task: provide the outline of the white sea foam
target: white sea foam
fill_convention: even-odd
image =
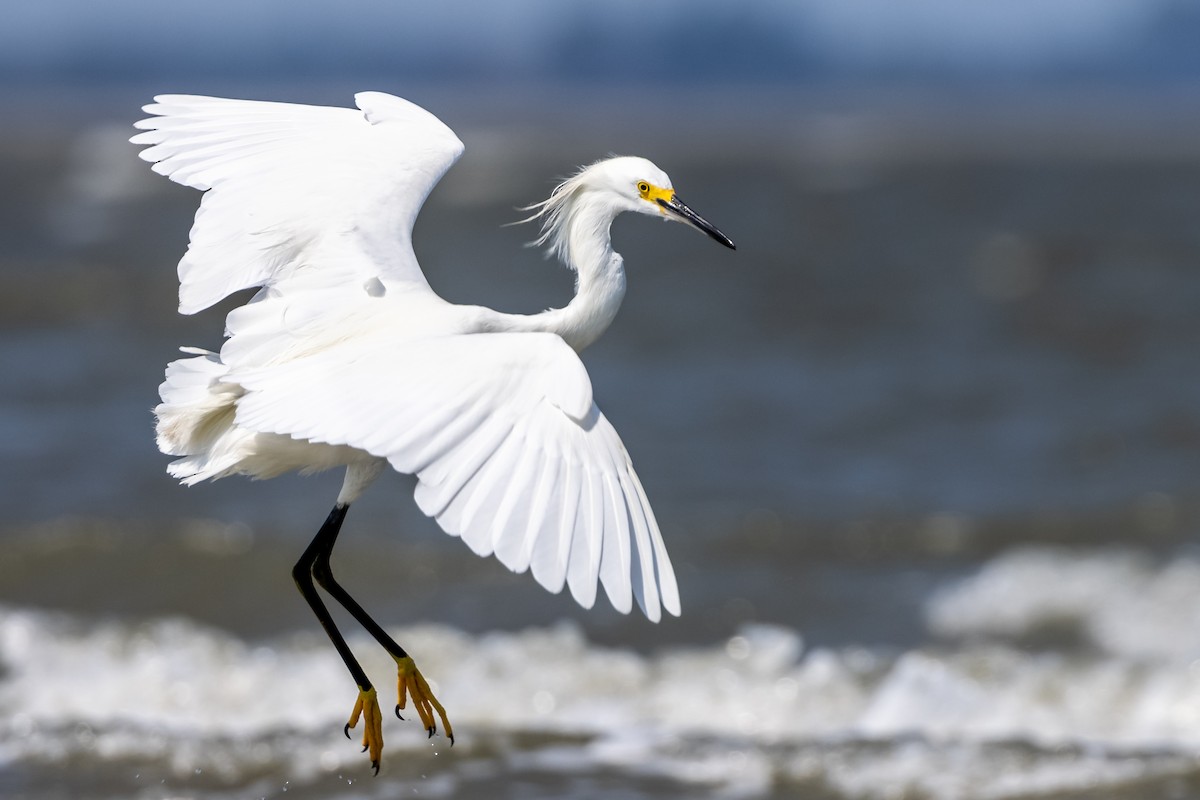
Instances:
[[[1191,554],[1160,562],[1138,552],[1123,549],[1071,550],[1029,546],[995,558],[975,575],[935,596],[927,608],[931,630],[950,637],[1030,637],[1045,629],[1071,630],[1095,649],[1132,659],[1173,659],[1195,662],[1200,658],[1200,557]]]
[[[745,797],[765,796],[783,784],[836,797],[1026,797],[1182,775],[1197,778],[1195,753],[1200,751],[1200,662],[1030,652],[995,643],[889,653],[860,648],[806,650],[798,633],[757,625],[713,646],[667,650],[648,656],[591,645],[573,626],[565,626],[474,636],[440,626],[397,631],[450,710],[457,734],[456,761],[436,762],[416,724],[385,721],[386,763],[425,764],[440,777],[424,793],[459,793],[463,785],[521,771],[571,776],[602,770]],[[30,610],[0,610],[0,763],[77,760],[81,753],[108,763],[155,760],[176,777],[201,771],[230,781],[260,779],[264,770],[286,775],[295,787],[344,770],[363,770],[362,756],[339,736],[355,692],[336,655],[318,631],[254,644],[182,619],[87,626],[71,617]],[[351,640],[390,705],[390,661],[362,637]]]

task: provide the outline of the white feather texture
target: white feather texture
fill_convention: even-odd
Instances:
[[[374,92],[356,95],[358,110],[173,95],[157,97],[134,140],[157,172],[205,192],[180,270],[180,311],[197,312],[238,290],[259,287],[253,300],[228,314],[221,353],[195,351],[169,365],[157,409],[159,448],[178,457],[169,470],[186,483],[238,474],[260,477],[343,466],[349,468],[339,503],[350,504],[385,465],[418,477],[415,499],[422,511],[480,555],[493,555],[517,573],[528,570],[550,592],[568,588],[580,605],[591,607],[601,584],[614,608],[627,613],[635,602],[651,620],[681,612],[677,584],[655,517],[623,443],[593,401],[591,383],[577,352],[601,334],[616,314],[625,290],[623,262],[608,243],[609,224],[623,210],[664,216],[663,208],[638,199],[639,182],[670,188],[666,175],[644,159],[614,159],[586,168],[538,208],[548,222],[545,240],[578,274],[576,295],[566,307],[528,316],[447,303],[430,289],[412,251],[411,228],[425,198],[463,150],[458,138],[434,116],[405,100]]]
[[[310,288],[325,288],[385,274],[393,280],[426,283],[411,249],[411,229],[429,191],[462,153],[463,145],[449,128],[423,109],[407,101],[377,92],[364,92],[355,97],[360,110],[176,95],[159,96],[144,109],[155,116],[134,124],[145,131],[130,141],[148,146],[139,156],[172,181],[206,191],[192,229],[189,248],[179,265],[181,313],[196,313],[240,289],[312,279]]]

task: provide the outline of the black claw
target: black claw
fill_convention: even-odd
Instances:
[[[450,745],[451,747],[454,745],[455,741],[454,737],[455,736],[451,735],[447,738],[449,738]]]
[[[400,713],[400,707],[397,703],[394,710],[395,716],[400,720],[404,720]]]
[[[436,727],[434,726],[430,726],[427,730],[428,734],[427,738],[432,738],[434,734],[436,731]]]
[[[378,760],[374,760],[372,763],[374,774],[376,776],[379,774],[380,764]]]
[[[361,751],[359,752],[367,752],[369,748],[369,745],[365,744],[364,744]]]
[[[350,739],[351,737],[349,733],[350,726],[348,722],[344,727],[344,734],[347,739]]]

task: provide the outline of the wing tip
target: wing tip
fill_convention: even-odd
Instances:
[[[606,595],[613,608],[618,612],[626,615],[632,612],[634,601],[632,584],[627,580],[620,582],[620,586],[612,587],[602,581]]]
[[[574,600],[579,606],[585,610],[589,610],[593,608],[597,597],[596,584],[595,580],[587,581],[571,581],[568,575],[567,585],[571,595]]]
[[[662,598],[663,606],[670,615],[674,617],[679,618],[682,612],[680,600],[678,594],[673,596],[665,596]]]

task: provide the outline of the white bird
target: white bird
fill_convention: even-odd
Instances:
[[[530,210],[543,227],[539,240],[577,273],[576,294],[566,307],[526,316],[444,301],[431,290],[413,252],[411,230],[424,199],[464,149],[456,135],[432,114],[403,99],[374,91],[355,95],[358,110],[180,95],[157,96],[132,139],[155,171],[204,193],[179,270],[181,314],[197,313],[239,290],[260,287],[249,302],[229,313],[221,352],[184,348],[190,357],[169,363],[156,410],[158,446],[175,459],[167,470],[186,484],[238,474],[265,479],[289,471],[347,470],[335,506],[292,573],[360,689],[346,732],[365,716],[364,746],[377,773],[382,746],[381,716],[375,690],[335,625],[314,586],[314,579],[376,638],[398,663],[397,717],[409,694],[429,736],[436,732],[435,711],[453,743],[448,717],[409,655],[335,581],[328,560],[348,507],[387,466],[417,476],[415,502],[449,534],[556,592],[566,585],[580,606],[592,607],[600,582],[613,606],[624,614],[636,602],[650,620],[681,612],[676,580],[653,513],[621,440],[593,401],[590,380],[577,354],[609,327],[627,287],[622,258],[611,249],[609,224],[623,210],[686,223],[733,249],[732,242],[678,199],[666,174],[646,159],[614,157],[583,168]]]

